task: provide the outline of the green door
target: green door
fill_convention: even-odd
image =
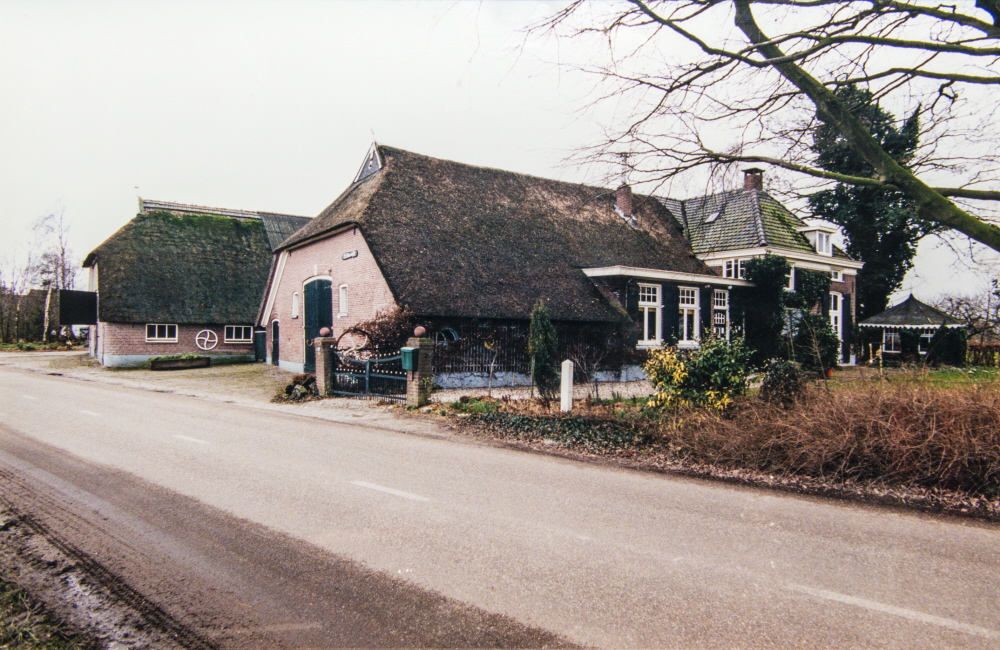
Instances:
[[[313,339],[319,336],[319,332],[323,327],[332,328],[332,284],[330,280],[315,280],[306,284],[304,290],[304,302],[305,312],[304,316],[305,356],[304,373],[314,373],[316,365],[315,350],[312,343]]]

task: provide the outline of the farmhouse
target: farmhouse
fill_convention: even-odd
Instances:
[[[810,224],[797,217],[763,189],[763,171],[754,168],[744,170],[744,188],[683,200],[664,198],[659,199],[682,224],[684,233],[696,256],[721,276],[728,279],[743,279],[747,260],[770,253],[785,258],[792,266],[787,289],[794,291],[797,269],[828,273],[832,278],[829,302],[824,307],[829,315],[833,329],[842,342],[842,359],[846,361],[851,353],[850,335],[855,317],[856,276],[863,263],[852,259],[830,240],[835,228],[826,225]]]
[[[354,181],[326,210],[277,247],[257,325],[268,328],[267,360],[291,371],[313,371],[315,360],[311,341],[327,327],[335,338],[352,326],[394,308],[402,308],[426,326],[439,343],[456,343],[479,328],[525,331],[533,305],[541,299],[569,337],[624,327],[630,330],[636,347],[653,347],[668,341],[694,347],[703,333],[713,328],[725,337],[742,317],[740,290],[750,285],[737,277],[723,277],[695,255],[684,235],[683,225],[659,199],[633,194],[627,185],[616,190],[557,181],[437,159],[378,144],[371,149]]]
[[[255,356],[253,324],[269,269],[272,249],[310,219],[288,215],[213,208],[139,199],[139,214],[94,250],[84,259],[83,266],[89,269],[89,286],[98,296],[97,322],[90,338],[90,354],[107,366],[128,366],[141,364],[153,356],[193,353],[211,355],[218,361],[253,360]]]

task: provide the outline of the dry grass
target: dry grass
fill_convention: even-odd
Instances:
[[[586,437],[588,446],[629,453],[628,448],[637,448],[687,464],[704,464],[724,468],[751,470],[784,477],[806,477],[832,483],[860,482],[890,486],[954,491],[995,500],[1000,494],[1000,383],[992,381],[941,384],[916,375],[885,380],[861,380],[831,387],[814,383],[789,409],[752,397],[744,398],[723,414],[699,409],[671,415],[648,412],[639,399],[600,403],[585,401],[576,403],[572,419],[558,414],[558,403],[546,404],[538,400],[473,400],[472,404],[456,404],[451,408],[473,414],[502,435],[516,435],[519,439],[548,438],[570,447],[580,445],[579,431],[589,422],[594,431],[614,432],[615,440],[601,441]]]
[[[831,392],[815,385],[789,410],[754,399],[744,400],[724,416],[700,412],[659,424],[659,435],[693,460],[740,466],[767,471],[811,476],[833,481],[874,480],[890,485],[907,485],[955,490],[986,496],[996,496],[1000,482],[1000,392],[993,383],[944,388],[918,383],[863,382]]]

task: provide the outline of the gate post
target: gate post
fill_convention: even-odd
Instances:
[[[333,370],[336,362],[335,361],[333,351],[336,345],[337,339],[328,337],[318,338],[313,339],[315,349],[316,365],[316,384],[317,392],[320,397],[324,397],[329,395],[332,388]]]
[[[412,337],[407,340],[407,347],[417,348],[417,364],[415,370],[407,370],[406,406],[418,407],[429,403],[433,379],[432,368],[432,360],[434,348],[433,339],[422,337]]]

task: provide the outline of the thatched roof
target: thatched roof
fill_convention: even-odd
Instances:
[[[272,248],[269,237],[284,238],[287,230],[310,220],[306,218],[225,210],[148,201],[140,205],[143,211],[88,255],[82,266],[98,266],[99,317],[101,321],[131,323],[156,322],[202,324],[237,324],[253,322],[268,275]]]
[[[712,271],[696,258],[673,217],[656,199],[634,196],[635,228],[615,212],[613,191],[432,158],[381,145],[377,151],[383,168],[355,183],[315,219],[282,244],[284,250],[328,234],[350,223],[360,228],[398,302],[416,315],[488,318],[528,318],[535,301],[544,299],[555,320],[619,321],[628,317],[585,276],[581,269],[617,265],[712,275]]]
[[[748,189],[728,191],[685,200],[658,198],[661,202],[683,222],[685,235],[690,241],[692,247],[697,254],[753,248],[770,247],[806,253],[816,252],[809,240],[798,229],[808,225],[796,216],[781,203],[765,191]],[[846,253],[834,246],[834,258],[849,259]]]
[[[960,321],[937,309],[919,301],[911,294],[905,301],[858,323],[860,327],[883,328],[935,328],[943,326],[950,327],[959,327],[963,325]]]

